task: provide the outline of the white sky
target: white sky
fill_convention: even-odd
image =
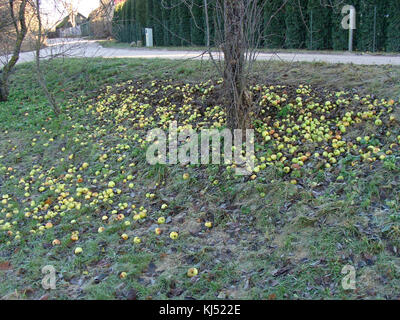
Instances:
[[[42,0],[42,10],[46,18],[44,19],[47,25],[50,26],[55,24],[68,14],[68,10],[65,7],[70,4],[80,13],[87,17],[93,10],[99,7],[99,0]]]

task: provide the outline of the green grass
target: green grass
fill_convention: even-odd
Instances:
[[[45,294],[54,299],[126,299],[134,291],[138,299],[182,299],[186,297],[201,299],[229,298],[248,299],[399,299],[400,285],[399,275],[400,215],[399,155],[398,151],[378,165],[339,166],[338,171],[326,172],[307,168],[302,174],[300,186],[291,184],[273,168],[265,171],[255,180],[232,179],[219,167],[148,166],[144,151],[133,141],[129,150],[120,152],[116,145],[128,143],[117,133],[115,124],[93,116],[86,110],[91,98],[100,102],[103,90],[115,90],[120,83],[130,80],[146,82],[155,79],[162,79],[194,83],[217,77],[210,63],[135,59],[71,59],[47,63],[46,80],[65,112],[56,118],[37,84],[30,64],[19,65],[12,79],[10,101],[0,104],[0,196],[9,195],[8,205],[1,205],[0,220],[17,221],[14,230],[21,230],[21,239],[15,240],[0,229],[0,296],[6,298],[38,298]],[[268,84],[311,84],[317,88],[357,90],[360,94],[372,94],[395,99],[399,98],[400,69],[396,67],[373,67],[275,62],[257,64],[253,80]],[[53,190],[37,191],[47,177],[60,177],[73,167],[79,168],[83,162],[89,162],[89,168],[72,174],[75,180],[80,173],[86,186],[101,189],[103,185],[92,180],[113,181],[123,190],[113,205],[86,206],[55,218],[55,227],[33,237],[28,231],[36,227],[36,221],[23,217],[33,198],[37,203],[56,200]],[[105,224],[98,218],[109,213],[118,204],[124,202],[148,209],[148,216],[144,222],[133,223],[130,210],[125,213],[133,225],[125,226],[119,222],[109,223],[103,234],[96,231]],[[355,266],[357,273],[357,291],[346,291],[341,288],[342,268],[348,264]],[[41,287],[42,266],[53,265],[57,272],[57,290],[47,291]],[[172,216],[172,222],[166,225],[164,234],[158,238],[149,228],[158,216]],[[191,280],[185,275],[189,267],[199,268],[199,276]],[[134,187],[129,189],[124,181],[128,172],[132,173]],[[175,241],[169,239],[168,232],[179,228],[179,238]],[[109,156],[106,168],[98,157],[106,151]],[[70,238],[72,231],[79,231],[79,240],[75,244]],[[30,196],[26,197],[22,178],[29,183]],[[202,225],[207,220],[213,220],[214,226],[209,230]],[[141,236],[142,245],[132,244],[133,236]],[[79,256],[73,253],[77,245],[85,249]],[[129,241],[122,241],[120,235],[125,232],[129,235]],[[62,245],[52,246],[51,241],[57,237]],[[285,109],[279,114],[283,118],[292,112]],[[190,174],[190,180],[182,180],[183,172]],[[155,193],[155,199],[145,198],[147,193]],[[160,210],[161,203],[169,203],[165,211]],[[128,272],[125,279],[119,278],[120,272]],[[18,210],[8,219],[4,214]],[[335,181],[339,174],[344,177],[344,181]],[[71,190],[75,190],[75,182],[69,182]],[[128,157],[118,161],[122,153]]]

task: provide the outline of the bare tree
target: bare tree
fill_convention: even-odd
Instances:
[[[112,0],[100,0],[100,6],[98,10],[102,19],[103,19],[104,23],[104,27],[107,33],[107,37],[112,35],[112,22],[114,7],[114,1]]]
[[[249,78],[258,54],[260,46],[265,37],[264,29],[271,21],[273,16],[283,9],[286,4],[289,0],[204,0],[203,3],[205,18],[205,31],[207,42],[207,52],[214,65],[224,80],[224,88],[223,93],[227,116],[227,126],[231,129],[243,129],[250,128],[251,124],[251,115],[254,103],[249,88]],[[223,54],[212,52],[210,41],[210,36],[209,13],[212,9],[212,16],[214,20],[213,26],[215,35],[213,40],[214,46],[222,52]],[[265,21],[264,12],[266,5],[272,1],[278,1],[280,5],[277,11],[268,13],[270,17],[269,21]],[[195,3],[191,0],[181,0],[188,8],[192,8]]]
[[[40,4],[41,0],[34,0],[33,4],[35,9],[37,20],[38,21],[37,32],[35,48],[35,62],[37,78],[40,85],[50,105],[51,105],[56,116],[60,114],[60,109],[53,94],[49,91],[43,71],[41,65],[40,51],[43,46],[44,42],[42,19],[41,5]]]
[[[41,5],[42,0],[30,0],[34,9],[37,23],[35,34],[34,56],[35,68],[37,80],[56,116],[57,116],[61,113],[61,109],[55,95],[49,88],[46,79],[46,65],[52,60],[59,58],[73,57],[76,55],[82,57],[84,56],[86,51],[85,44],[79,41],[74,41],[74,39],[57,39],[56,45],[48,44],[46,37],[46,29],[54,29],[57,24],[65,19],[65,15],[70,15],[70,19],[75,19],[71,16],[76,14],[75,10],[71,7],[71,3],[67,0],[58,0],[53,2],[53,9],[60,17],[60,19],[55,21],[49,22],[52,19],[48,19],[51,14],[42,10]],[[47,21],[47,25],[45,27],[43,21]],[[63,63],[61,59],[59,63]]]
[[[9,94],[9,78],[11,73],[19,59],[21,50],[22,44],[28,31],[26,19],[26,12],[27,4],[28,0],[22,0],[18,1],[12,0],[8,0],[7,10],[8,9],[5,23],[4,28],[8,27],[7,20],[11,23],[13,30],[15,33],[16,37],[15,41],[12,46],[12,52],[10,57],[6,51],[4,59],[5,57],[6,60],[0,72],[0,101],[7,101]]]

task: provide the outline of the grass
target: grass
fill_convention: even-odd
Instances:
[[[58,119],[54,116],[36,82],[30,64],[19,65],[12,79],[10,101],[0,104],[0,197],[7,202],[0,205],[0,224],[10,223],[11,227],[0,231],[0,296],[6,299],[38,298],[46,294],[52,299],[182,299],[192,297],[198,299],[230,298],[247,299],[399,299],[399,270],[400,220],[399,154],[396,148],[383,161],[371,163],[361,161],[353,166],[345,164],[355,160],[350,157],[331,170],[320,170],[307,165],[296,180],[302,183],[294,185],[273,166],[259,173],[255,179],[233,178],[219,166],[148,166],[141,142],[132,138],[135,131],[118,118],[123,103],[131,104],[147,97],[153,105],[150,82],[173,79],[172,83],[199,84],[205,80],[218,78],[208,62],[125,59],[71,59],[48,62],[46,78],[64,111]],[[378,67],[273,62],[257,64],[252,81],[265,84],[295,86],[311,84],[318,95],[326,95],[324,89],[356,91],[362,96],[374,94],[379,98],[399,99],[400,68],[390,66]],[[76,189],[86,187],[93,192],[105,191],[110,180],[115,182],[113,204],[103,201],[90,205]],[[46,203],[52,208],[60,197],[84,204],[80,209],[72,208],[52,218],[46,218]],[[341,288],[342,269],[346,264],[356,267],[357,290],[345,290]],[[53,265],[57,272],[57,289],[48,291],[42,288],[42,267]],[[169,217],[170,221],[161,227],[165,232],[159,237],[153,233],[155,222],[159,216]],[[147,217],[135,222],[132,217],[142,207],[147,210]],[[279,118],[288,119],[295,112],[288,107],[279,111]],[[370,141],[386,148],[388,143],[374,127],[379,141]],[[198,268],[199,276],[189,279],[185,272],[192,267]],[[68,194],[56,193],[52,185],[53,178],[57,189],[63,183]],[[42,231],[39,226],[51,219],[53,227]],[[24,216],[35,209],[42,220]],[[171,240],[168,236],[170,231],[179,231],[179,239]],[[394,137],[399,135],[398,126],[387,127]],[[79,239],[75,242],[69,238],[74,231],[79,231]],[[136,235],[143,240],[139,246],[132,241]],[[116,129],[121,125],[128,129],[126,135]],[[126,215],[119,221],[112,210]],[[109,106],[109,110],[100,113],[96,107]],[[203,225],[209,220],[214,222],[210,230]],[[121,233],[128,233],[129,241],[121,240]],[[84,251],[76,256],[74,251],[79,245]],[[60,239],[61,245],[51,245],[55,238]],[[96,232],[101,225],[107,229],[101,233]],[[183,173],[189,173],[189,180],[183,180]],[[163,203],[169,204],[167,210],[160,209]],[[101,219],[102,215],[108,215],[108,223]],[[126,278],[120,279],[121,272],[127,272]],[[125,100],[139,92],[140,96]],[[84,161],[90,165],[83,169]],[[99,157],[106,153],[106,160]]]

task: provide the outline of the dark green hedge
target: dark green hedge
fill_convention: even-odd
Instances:
[[[286,48],[320,50],[348,50],[348,30],[342,29],[341,24],[343,17],[341,13],[342,6],[336,6],[335,3],[342,3],[335,0],[330,1],[320,0],[290,0],[283,9],[277,12],[284,0],[266,1],[265,6],[260,6],[263,18],[263,25],[262,30],[263,38],[259,45],[269,48]],[[200,46],[206,43],[204,4],[204,0],[191,0],[185,2],[194,4],[189,8],[180,0],[128,0],[124,3],[116,6],[113,24],[114,36],[121,42],[144,41],[144,27],[153,28],[154,44],[158,46],[184,46],[195,45]],[[354,32],[354,49],[358,51],[400,51],[400,0],[350,0],[346,3],[356,6],[357,13],[357,28]],[[213,1],[209,1],[209,19],[212,36],[215,19],[213,12]]]

